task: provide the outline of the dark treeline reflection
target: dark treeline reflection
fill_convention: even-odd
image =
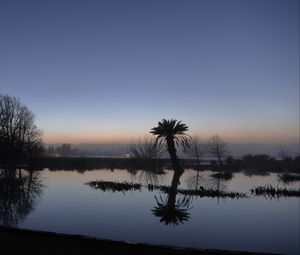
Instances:
[[[38,172],[30,170],[24,170],[13,168],[5,169],[0,169],[0,225],[12,227],[18,226],[18,225],[34,208],[37,202],[41,195],[43,186],[41,179]]]
[[[79,172],[83,172],[91,170],[102,169],[104,168],[113,170],[116,169],[122,169],[130,171],[133,173],[141,169],[154,172],[163,172],[163,169],[168,168],[166,169],[174,168],[170,160],[166,158],[158,159],[150,159],[152,160],[133,158],[100,158],[68,157],[48,158],[35,158],[32,167],[39,169],[47,168],[52,171],[59,170],[75,170]],[[185,169],[192,169],[198,171],[211,170],[211,171],[227,173],[244,172],[248,175],[264,175],[270,172],[284,173],[283,172],[300,174],[300,161],[296,159],[289,164],[283,167],[283,162],[278,160],[269,159],[265,157],[252,157],[248,156],[247,161],[239,160],[232,160],[226,163],[221,166],[208,163],[204,163],[200,165],[197,165],[196,161],[192,159],[180,159],[181,166]]]

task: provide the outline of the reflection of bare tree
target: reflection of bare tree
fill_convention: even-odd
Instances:
[[[208,189],[212,189],[218,191],[224,191],[226,188],[226,181],[232,179],[233,175],[232,173],[226,172],[220,172],[212,174],[209,176],[203,176],[198,170],[196,174],[191,176],[186,179],[186,183],[189,189],[198,190]]]
[[[197,190],[201,189],[201,187],[205,186],[207,182],[207,178],[200,174],[200,171],[197,171],[196,174],[189,177],[186,180],[187,185],[189,189]]]
[[[12,227],[18,225],[20,221],[24,220],[27,215],[33,210],[37,201],[41,194],[43,185],[38,172],[32,171],[28,171],[13,169],[0,169],[0,224],[3,225]]]
[[[164,200],[161,196],[159,199],[156,196],[155,198],[157,206],[152,209],[153,214],[157,217],[160,217],[160,222],[164,222],[166,226],[170,224],[177,225],[180,223],[184,223],[186,221],[190,218],[190,213],[188,212],[191,208],[191,197],[186,196],[176,199],[177,192],[177,188],[179,184],[180,177],[184,171],[175,170],[174,173],[170,190],[168,196]]]
[[[131,179],[140,183],[142,183],[146,185],[150,184],[151,185],[159,185],[162,180],[164,177],[165,172],[161,171],[139,170],[137,174],[133,175],[131,175]]]
[[[232,173],[226,172],[217,172],[219,173],[212,174],[209,179],[210,187],[210,188],[215,189],[219,191],[225,190],[226,186],[226,182],[232,179],[233,175]]]
[[[226,187],[225,181],[218,177],[211,176],[208,180],[207,185],[208,183],[208,187],[217,191],[223,191],[227,188]]]
[[[212,174],[209,177],[203,176],[197,170],[197,174],[187,178],[186,182],[189,188],[195,190],[203,190],[208,189],[213,190],[219,193],[225,192],[226,188],[226,181],[230,180],[233,176],[233,174],[232,173],[224,172],[220,172]],[[218,199],[218,204],[219,202],[219,197]]]
[[[229,173],[220,172],[218,173],[212,174],[209,179],[208,184],[211,189],[214,189],[219,192],[222,192],[226,190],[226,182],[230,180],[233,176],[233,174]],[[219,197],[218,199],[218,205],[219,203]]]

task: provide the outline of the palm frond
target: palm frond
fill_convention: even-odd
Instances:
[[[156,141],[156,145],[160,145],[168,137],[174,140],[175,144],[179,147],[183,147],[184,149],[189,147],[190,140],[190,136],[184,132],[188,131],[188,126],[180,121],[175,120],[177,119],[173,119],[167,120],[168,119],[164,119],[158,122],[158,126],[152,128],[150,132],[151,133],[157,136]]]

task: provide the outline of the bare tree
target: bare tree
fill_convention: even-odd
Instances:
[[[34,116],[32,112],[24,105],[17,98],[6,95],[0,95],[0,150],[2,159],[15,161],[26,153],[28,157],[29,149],[31,152],[33,148],[41,138],[42,133],[36,126],[34,122]]]
[[[222,165],[222,158],[223,158],[227,155],[228,151],[226,143],[217,135],[211,137],[208,142],[206,146],[206,149],[207,153],[214,157],[216,157],[218,160],[218,164],[221,165]]]
[[[32,161],[33,156],[40,153],[43,149],[44,150],[41,138],[42,138],[42,134],[44,133],[33,124],[31,129],[26,131],[25,138],[25,147],[28,154],[29,160]]]
[[[279,146],[278,153],[278,157],[282,160],[287,160],[285,159],[290,158],[291,153],[290,152],[287,148],[283,146]]]
[[[130,152],[135,158],[144,159],[154,159],[159,158],[162,156],[163,152],[163,148],[158,146],[155,146],[155,139],[153,138],[147,138],[145,137],[144,139],[140,139],[140,138],[136,141],[131,143],[130,148]]]
[[[204,144],[203,144],[198,136],[193,136],[190,140],[190,142],[189,147],[186,148],[185,153],[186,153],[190,156],[194,158],[196,158],[198,167],[200,165],[200,161],[201,159],[204,155],[205,151]]]
[[[282,162],[285,173],[288,174],[289,170],[290,167],[289,167],[291,163],[293,160],[291,156],[291,152],[285,147],[281,145],[278,150],[278,154],[277,154],[280,159]]]

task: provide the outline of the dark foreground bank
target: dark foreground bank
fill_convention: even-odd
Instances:
[[[76,235],[59,234],[51,232],[37,231],[18,229],[13,229],[4,227],[0,227],[0,232],[1,254],[73,254],[71,255],[83,254],[87,255],[94,254],[98,254],[113,255],[118,254],[127,255],[144,254],[148,255],[153,254],[158,255],[162,254],[167,255],[172,254],[176,255],[191,254],[241,254],[271,254],[269,253],[255,253],[235,251],[228,251],[208,249],[199,249],[179,248],[167,246],[159,246],[143,244],[132,244],[119,241],[103,240]]]

